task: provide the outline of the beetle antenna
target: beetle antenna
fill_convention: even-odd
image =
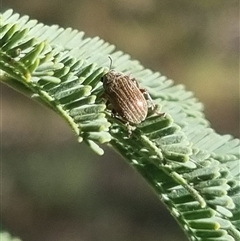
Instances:
[[[110,64],[109,69],[111,70],[112,69],[112,65],[113,61],[110,55],[108,57],[110,60]]]

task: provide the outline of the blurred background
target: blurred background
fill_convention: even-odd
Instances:
[[[106,155],[100,157],[96,155],[83,144],[78,144],[75,137],[66,123],[53,112],[5,86],[1,85],[1,156],[2,160],[1,199],[1,218],[3,227],[20,237],[25,241],[48,241],[52,240],[65,241],[121,241],[125,240],[138,241],[154,241],[165,240],[186,241],[187,239],[174,220],[142,178],[111,149],[104,146]],[[76,0],[3,0],[1,6],[2,12],[9,8],[21,14],[25,14],[46,24],[57,24],[63,27],[71,27],[84,31],[88,37],[99,36],[105,40],[116,45],[118,49],[130,54],[133,59],[137,59],[146,67],[163,74],[179,83],[186,85],[187,89],[193,91],[205,106],[205,113],[213,128],[220,134],[230,134],[239,138],[239,1],[211,0],[196,1],[192,0]]]

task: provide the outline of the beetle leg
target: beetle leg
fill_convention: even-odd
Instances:
[[[132,130],[134,129],[130,124],[130,123],[126,121],[118,115],[118,114],[113,108],[112,111],[112,117],[116,119],[125,125],[127,129],[128,133],[128,137],[130,138],[132,134]]]
[[[112,108],[112,113],[111,113],[113,118],[118,118],[119,119],[117,115],[117,111],[116,113],[115,109]],[[111,106],[110,102],[109,105],[110,106]]]
[[[105,104],[107,109],[113,111],[112,105],[110,101],[108,100],[106,100]]]
[[[165,116],[165,113],[158,112],[157,110],[158,106],[154,104],[154,103],[150,95],[146,89],[140,88],[139,89],[143,94],[147,102],[150,115],[155,113],[160,116]]]
[[[139,84],[135,78],[130,78],[132,81],[132,83],[133,81],[135,85],[141,90]]]
[[[139,89],[143,95],[146,100],[148,105],[148,109],[152,112],[155,112],[156,108],[157,108],[155,104],[154,104],[152,99],[150,95],[147,91],[146,89],[140,88]]]
[[[125,124],[127,128],[128,134],[129,139],[130,138],[132,134],[132,129],[133,131],[131,124],[130,126],[129,122],[125,122],[127,123]]]

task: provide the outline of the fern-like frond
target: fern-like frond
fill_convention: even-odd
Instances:
[[[84,33],[70,28],[64,29],[57,26],[46,26],[25,16],[21,17],[10,9],[1,15],[0,70],[0,77],[2,82],[18,90],[22,91],[51,108],[66,120],[77,136],[79,141],[84,141],[99,154],[104,154],[98,144],[109,143],[142,175],[153,188],[159,197],[166,205],[185,232],[190,240],[208,241],[219,240],[240,240],[239,204],[238,200],[240,191],[239,178],[239,140],[234,139],[230,136],[220,136],[211,129],[202,112],[202,106],[191,92],[185,90],[182,85],[174,85],[172,80],[146,69],[137,61],[130,60],[130,56],[120,51],[114,51],[115,47],[98,38],[85,38]],[[108,70],[109,63],[108,54],[113,59],[113,67],[118,71],[130,74],[136,78],[142,86],[146,87],[154,100],[166,114],[165,116],[154,115],[149,117],[143,122],[138,124],[130,137],[124,124],[111,116],[101,98],[103,92],[101,78]]]

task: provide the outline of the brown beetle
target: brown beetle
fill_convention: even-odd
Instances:
[[[152,112],[156,109],[154,104],[148,92],[144,89],[139,88],[139,86],[135,78],[130,78],[130,76],[124,74],[113,70],[110,70],[107,74],[102,77],[103,86],[104,90],[104,95],[107,100],[107,104],[108,108],[112,109],[112,115],[128,125],[131,124],[138,124],[145,120],[148,114],[149,110]],[[128,128],[129,132],[131,130]]]

